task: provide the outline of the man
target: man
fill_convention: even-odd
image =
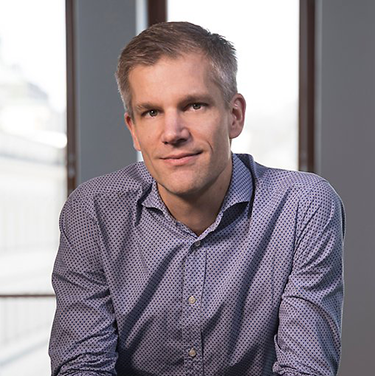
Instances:
[[[245,100],[236,87],[236,62],[234,48],[226,40],[195,25],[181,22],[155,25],[134,38],[120,55],[116,77],[126,110],[125,122],[131,133],[135,148],[143,153],[144,162],[84,183],[68,199],[60,218],[61,242],[53,274],[53,283],[57,298],[57,308],[50,344],[53,375],[252,375],[335,375],[339,366],[342,295],[343,210],[340,199],[326,181],[316,175],[272,169],[259,165],[248,155],[232,155],[230,148],[231,140],[240,134],[244,124]]]

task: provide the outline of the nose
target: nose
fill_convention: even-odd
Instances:
[[[163,129],[161,140],[164,144],[169,144],[174,145],[182,143],[188,140],[190,133],[187,126],[178,111],[171,111],[169,112],[165,112],[164,120]]]

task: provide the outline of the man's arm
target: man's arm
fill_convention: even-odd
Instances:
[[[274,365],[273,371],[281,375],[295,376],[304,375],[336,375],[339,363],[341,343],[341,324],[343,293],[342,258],[344,230],[344,213],[342,204],[338,196],[328,183],[321,181],[300,202],[297,221],[297,236],[293,267],[283,294],[279,312],[279,326],[275,341],[277,361]]]
[[[72,375],[89,376],[100,375],[104,376],[115,375],[117,335],[112,304],[108,288],[102,267],[97,222],[87,214],[78,201],[71,197],[65,205],[60,217],[60,228],[61,234],[60,245],[54,268],[52,279],[57,299],[57,305],[50,343],[50,353],[53,376]]]

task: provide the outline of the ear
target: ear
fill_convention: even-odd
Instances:
[[[234,96],[231,101],[230,107],[231,111],[231,123],[230,127],[229,132],[230,139],[236,138],[240,135],[242,131],[244,126],[245,118],[246,102],[244,98],[241,94],[237,93]]]
[[[142,151],[141,150],[137,135],[136,136],[135,126],[134,122],[132,118],[128,112],[126,112],[124,116],[124,120],[126,125],[130,132],[133,140],[133,144],[134,148],[138,151]]]

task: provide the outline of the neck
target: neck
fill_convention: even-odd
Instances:
[[[216,182],[202,192],[195,194],[183,196],[174,195],[159,186],[159,193],[169,211],[176,220],[183,223],[198,235],[204,232],[215,220],[219,212],[231,180],[232,169],[232,165],[230,162],[230,166]]]

